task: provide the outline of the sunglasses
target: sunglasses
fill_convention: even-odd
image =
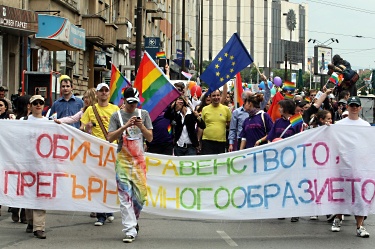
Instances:
[[[109,89],[105,88],[103,88],[98,91],[100,92],[109,92]]]
[[[36,101],[32,102],[32,105],[37,106],[39,104],[40,105],[44,105],[44,101]]]
[[[357,107],[358,109],[359,105],[355,104],[350,104],[349,107]]]

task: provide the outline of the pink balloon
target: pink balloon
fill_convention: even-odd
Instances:
[[[282,81],[280,77],[279,76],[275,76],[277,77],[274,77],[273,81],[274,83],[274,85],[278,86],[278,87],[282,85]]]
[[[200,86],[196,85],[194,86],[190,89],[190,93],[192,97],[193,96],[196,95],[198,98],[201,97],[202,93],[202,90]]]

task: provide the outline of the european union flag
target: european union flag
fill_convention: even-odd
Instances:
[[[230,39],[224,47],[206,69],[202,74],[200,78],[209,86],[208,93],[210,93],[222,86],[231,79],[239,72],[253,62],[253,60],[251,56],[240,39],[237,33],[234,33]]]

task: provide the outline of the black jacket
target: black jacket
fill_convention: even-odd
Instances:
[[[169,107],[166,112],[165,111],[164,117],[173,121],[175,121],[174,130],[174,144],[176,144],[180,137],[182,133],[183,127],[185,124],[188,134],[189,138],[195,148],[199,146],[196,129],[196,123],[199,128],[204,129],[206,128],[205,122],[202,119],[198,120],[196,116],[193,113],[185,115],[184,124],[182,122],[182,118],[180,114],[181,113],[176,112],[170,105]]]

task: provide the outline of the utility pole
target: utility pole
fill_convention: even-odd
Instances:
[[[143,39],[142,32],[142,18],[143,0],[137,0],[137,9],[136,14],[137,12],[136,29],[136,47],[135,66],[135,73],[136,75],[141,61],[142,43],[142,37]]]
[[[185,55],[185,10],[185,1],[183,0],[182,3],[182,63],[181,70],[184,71],[185,71],[185,60],[186,56]]]
[[[201,12],[200,19],[200,37],[201,41],[200,42],[200,49],[199,47],[200,53],[200,59],[199,57],[200,63],[200,69],[199,67],[200,76],[203,72],[203,0],[201,0],[201,5],[200,14]]]

